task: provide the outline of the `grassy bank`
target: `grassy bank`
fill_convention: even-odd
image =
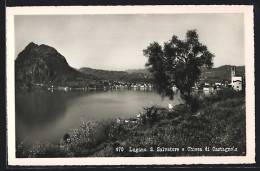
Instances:
[[[197,112],[192,112],[188,106],[184,105],[178,105],[171,109],[163,108],[158,106],[154,106],[149,108],[145,108],[140,118],[137,123],[127,122],[121,121],[120,123],[116,120],[94,121],[89,121],[83,122],[80,128],[71,129],[60,144],[43,143],[41,144],[27,145],[21,142],[17,142],[16,146],[17,150],[16,153],[17,157],[97,157],[144,156],[238,156],[242,156],[246,154],[246,133],[245,98],[245,94],[229,90],[222,90],[210,96],[206,96],[199,99],[198,108]]]

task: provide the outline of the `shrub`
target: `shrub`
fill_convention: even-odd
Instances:
[[[152,125],[153,123],[154,125],[154,123],[159,121],[167,116],[167,109],[157,106],[154,106],[150,107],[145,107],[144,110],[143,114],[141,116],[142,123],[144,124],[148,123]]]
[[[28,145],[24,145],[22,142],[17,146],[16,151],[17,149],[16,156],[18,158],[46,158],[65,157],[69,157],[69,154],[66,148],[60,148],[59,145],[53,144],[49,142],[45,143]]]
[[[216,95],[220,97],[221,100],[224,100],[232,98],[244,97],[245,96],[244,92],[237,91],[232,89],[226,88],[222,89],[218,91],[217,91]]]
[[[199,101],[199,108],[201,108],[203,109],[212,104],[217,102],[226,100],[228,99],[243,98],[245,97],[245,93],[241,91],[239,91],[239,92],[229,88],[224,88],[222,89],[217,91],[216,94],[212,94],[209,96],[205,96],[201,99]]]

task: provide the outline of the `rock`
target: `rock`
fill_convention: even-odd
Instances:
[[[32,42],[25,47],[25,49],[20,53],[15,61],[15,76],[16,86],[31,85],[39,84],[50,85],[65,86],[69,86],[74,85],[72,86],[82,85],[86,84],[86,80],[91,79],[91,76],[81,73],[68,65],[67,61],[64,56],[61,55],[55,48],[45,45],[38,45]]]

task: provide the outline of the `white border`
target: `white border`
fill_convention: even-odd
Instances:
[[[255,163],[255,100],[254,69],[254,50],[253,27],[253,6],[240,5],[230,6],[205,5],[201,6],[98,6],[76,7],[6,7],[7,49],[6,67],[7,71],[7,119],[8,141],[8,165],[19,166],[39,166],[90,165],[164,165],[187,164],[246,164]],[[53,159],[41,158],[20,159],[15,157],[15,121],[14,74],[14,48],[14,15],[63,15],[90,14],[179,14],[190,13],[244,13],[245,41],[245,56],[246,88],[246,133],[247,151],[246,156],[232,157],[148,157],[124,157],[108,158],[104,157],[94,158],[57,158]]]

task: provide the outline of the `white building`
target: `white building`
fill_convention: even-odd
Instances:
[[[233,89],[239,91],[243,90],[242,89],[243,82],[243,78],[240,76],[236,76],[236,66],[231,66],[231,84]]]

